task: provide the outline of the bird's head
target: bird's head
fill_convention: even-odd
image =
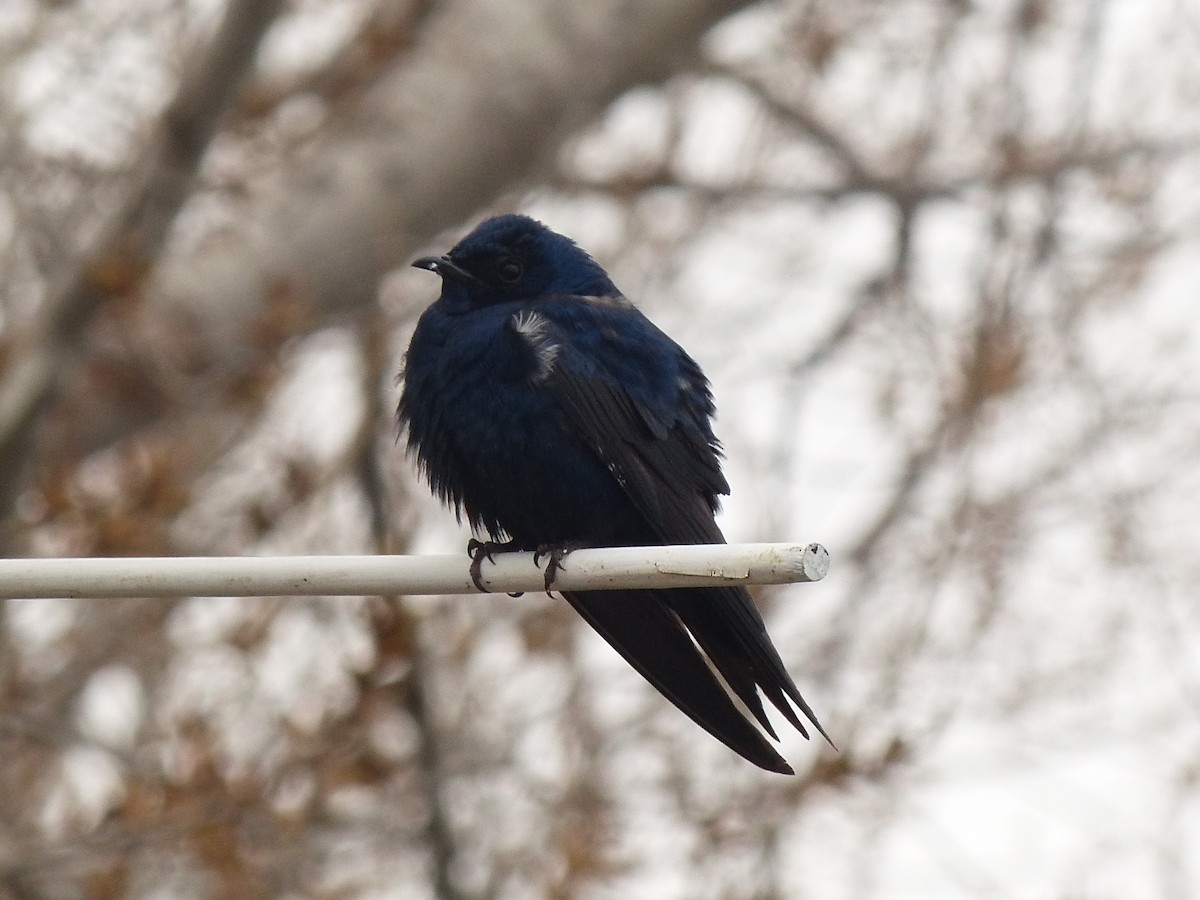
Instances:
[[[487,219],[464,238],[445,256],[420,258],[413,266],[435,272],[443,278],[443,298],[454,306],[468,309],[527,299],[542,295],[569,294],[608,297],[620,294],[600,265],[572,241],[526,216],[511,214]]]

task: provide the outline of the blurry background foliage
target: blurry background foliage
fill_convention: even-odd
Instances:
[[[764,775],[709,739],[649,689],[559,602],[537,597],[5,602],[0,630],[0,898],[548,898],[1196,897],[1200,892],[1200,132],[1200,7],[1178,0],[654,0],[566,4],[549,0],[5,0],[0,6],[0,528],[6,555],[460,552],[466,536],[427,496],[395,441],[396,374],[416,315],[436,294],[436,280],[405,267],[420,252],[441,252],[484,215],[516,208],[576,237],[713,377],[733,494],[722,522],[732,540],[822,540],[834,555],[833,575],[820,585],[756,592],[786,661],[842,750],[787,740],[796,778]]]

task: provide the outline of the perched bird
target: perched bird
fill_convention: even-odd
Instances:
[[[408,444],[433,491],[491,543],[472,542],[476,582],[482,557],[496,550],[554,551],[550,566],[567,550],[584,547],[725,543],[714,517],[720,496],[730,490],[720,468],[720,446],[709,423],[714,411],[708,380],[693,359],[622,296],[602,267],[572,241],[524,215],[504,215],[484,221],[445,256],[420,258],[412,264],[442,277],[441,295],[421,316],[407,352],[398,419],[408,432]],[[790,774],[793,770],[722,687],[721,679],[766,732],[778,740],[758,695],[761,691],[807,739],[808,734],[792,703],[829,739],[786,670],[747,591],[739,587],[708,588],[562,592],[577,612],[665,697],[727,746],[765,770]]]

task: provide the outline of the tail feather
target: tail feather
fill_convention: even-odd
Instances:
[[[745,588],[731,588],[674,590],[665,592],[671,607],[736,693],[746,701],[736,684],[748,685],[752,694],[756,686],[801,734],[808,738],[809,733],[788,698],[800,709],[820,734],[833,746],[832,742],[809,705],[803,698],[772,643],[760,614]]]
[[[566,592],[562,594],[588,623],[667,699],[719,740],[751,762],[769,771],[792,775],[793,770],[758,729],[733,702],[694,644],[687,616],[678,614],[676,599],[671,595],[699,593],[691,589],[684,591],[634,591]],[[735,648],[726,640],[718,640],[707,619],[698,627],[703,636],[695,635],[715,667],[758,722],[775,737],[754,687],[754,670],[741,663]],[[778,690],[766,692],[777,705]]]

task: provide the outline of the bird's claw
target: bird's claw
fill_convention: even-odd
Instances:
[[[482,563],[484,559],[494,563],[493,558],[486,542],[471,538],[467,546],[467,551],[471,558],[471,564],[469,568],[469,572],[473,585],[481,592],[486,592],[486,589],[482,583],[481,576]]]
[[[515,552],[523,549],[513,540],[504,542],[486,541],[470,538],[467,547],[467,551],[471,558],[469,572],[473,585],[481,592],[488,592],[488,588],[482,583],[482,565],[484,560],[494,563],[493,553]],[[571,552],[585,545],[579,543],[539,545],[534,552],[534,563],[539,566],[542,558],[547,557],[544,581],[546,593],[550,592],[558,572],[562,567],[563,559]],[[522,591],[509,594],[515,597],[522,596]]]
[[[540,545],[534,552],[534,565],[540,565],[541,557],[548,557],[544,575],[544,588],[546,592],[550,593],[558,572],[563,566],[563,559],[574,550],[583,548],[583,544],[567,543],[566,544]]]
[[[485,559],[489,562],[495,564],[494,553],[514,552],[517,548],[514,541],[502,542],[482,541],[471,537],[467,546],[467,551],[471,558],[469,572],[473,585],[481,592],[488,592],[487,588],[482,582],[482,564]]]

